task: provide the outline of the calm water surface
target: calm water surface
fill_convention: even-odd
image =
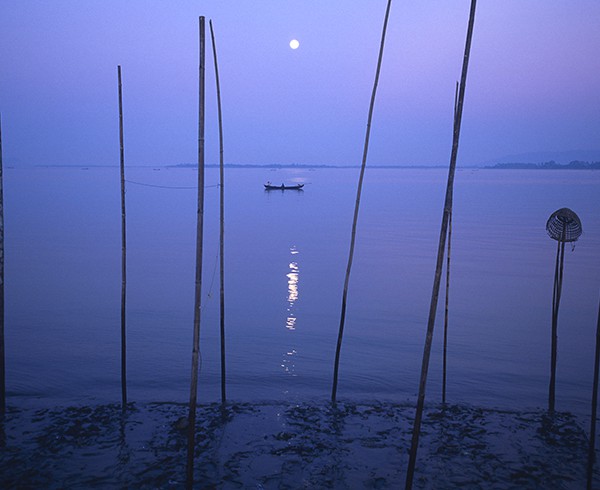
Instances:
[[[550,320],[556,243],[545,234],[546,219],[558,208],[569,207],[579,214],[585,231],[573,252],[568,247],[559,323],[557,409],[588,414],[600,283],[600,171],[463,170],[456,172],[450,301],[448,398],[451,402],[515,409],[545,407],[549,376]],[[329,398],[358,169],[232,169],[226,171],[226,305],[228,396],[239,401],[279,400],[289,402]],[[7,385],[10,404],[22,406],[120,401],[120,213],[118,168],[18,168],[5,171]],[[341,399],[415,401],[433,277],[447,171],[442,169],[367,169],[349,295],[338,395]],[[129,396],[132,401],[186,401],[189,395],[195,259],[196,171],[183,168],[128,168],[127,177],[128,287],[128,350]],[[219,399],[218,170],[207,170],[199,401],[205,402]],[[427,399],[436,403],[441,397],[442,292],[431,363]],[[305,182],[304,191],[265,192],[261,186],[265,182]]]

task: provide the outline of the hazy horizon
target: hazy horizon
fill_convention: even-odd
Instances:
[[[600,161],[600,151],[589,151],[555,152],[540,152],[518,155],[508,155],[504,157],[489,160],[476,164],[468,165],[459,163],[458,168],[483,168],[499,164],[540,164],[552,161],[560,165],[566,165],[573,161],[581,161],[591,163]],[[225,162],[225,167],[232,168],[291,168],[295,167],[304,168],[360,168],[360,162],[334,164],[325,162],[315,163],[292,162],[288,163],[266,162],[259,163]],[[65,164],[32,163],[22,164],[17,164],[13,161],[6,164],[7,168],[52,167],[119,167],[119,161],[89,164],[84,162]],[[390,163],[386,165],[369,162],[366,166],[373,168],[447,168],[449,163],[414,164],[410,163],[400,164]],[[162,162],[150,163],[138,162],[134,164],[126,164],[126,167],[197,167],[197,162]],[[220,165],[217,161],[204,162],[206,167],[216,167]]]

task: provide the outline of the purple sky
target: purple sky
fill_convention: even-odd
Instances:
[[[217,0],[168,2],[157,0],[21,0],[0,2],[0,94],[5,164],[18,166],[36,164],[98,165],[118,164],[117,64],[123,65],[126,163],[134,166],[196,162],[197,127],[198,15],[212,18],[216,32],[223,101],[226,163],[360,164],[367,115],[386,0],[347,0],[340,2],[318,0]],[[479,0],[476,19],[458,164],[471,165],[526,153],[589,150],[600,160],[600,8],[599,0]],[[455,82],[460,75],[470,0],[394,0],[372,130],[369,164],[446,165],[449,159]],[[218,163],[218,145],[213,63],[209,44],[207,74],[207,162]],[[301,41],[297,51],[288,46],[292,37]]]

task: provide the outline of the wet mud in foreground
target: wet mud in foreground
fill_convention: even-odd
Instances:
[[[404,404],[340,402],[335,410],[328,404],[285,405],[276,403],[232,404],[223,412],[217,403],[198,407],[195,477],[196,488],[403,488],[408,457],[414,407]],[[9,408],[5,423],[0,456],[0,488],[183,488],[185,481],[186,432],[185,426],[186,404],[155,403],[143,405],[131,404],[129,412],[123,417],[119,406],[73,407],[36,410]],[[414,488],[572,489],[585,488],[588,439],[579,422],[569,413],[558,413],[551,419],[543,412],[511,412],[458,406],[427,408],[424,419]]]

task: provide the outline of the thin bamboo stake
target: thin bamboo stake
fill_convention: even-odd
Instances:
[[[448,230],[447,257],[446,270],[446,280],[445,299],[444,322],[443,353],[443,371],[442,394],[442,403],[446,404],[446,392],[447,370],[447,346],[448,330],[449,308],[449,298],[450,276],[451,243],[452,227],[452,211],[449,215]]]
[[[224,167],[224,154],[222,120],[222,114],[220,90],[220,86],[215,39],[212,20],[209,20],[214,61],[217,97],[220,153],[220,163],[219,167],[220,171],[220,328],[221,350],[221,401],[224,406],[226,402],[226,373],[225,340],[225,310],[224,265]]]
[[[6,409],[6,384],[5,361],[5,349],[4,328],[5,312],[4,289],[4,221],[3,198],[3,172],[2,149],[2,139],[1,116],[0,117],[0,416],[4,416]]]
[[[452,224],[452,212],[449,216],[448,231],[447,256],[446,271],[445,305],[444,314],[444,327],[443,350],[443,369],[442,392],[442,403],[446,404],[447,361],[447,342],[448,334],[449,312],[449,298],[450,276],[451,246]],[[459,83],[457,80],[456,84],[454,105],[453,126],[453,135],[455,129],[457,118],[457,111],[459,87]]]
[[[200,331],[201,304],[202,268],[204,197],[204,135],[205,129],[204,125],[205,113],[205,17],[200,15],[199,20],[199,112],[198,135],[198,190],[196,256],[195,291],[194,320],[191,381],[188,423],[188,435],[186,477],[186,487],[190,490],[193,486],[195,434],[197,395],[199,357],[200,353],[199,347]]]
[[[453,132],[455,127],[457,120],[458,98],[459,94],[459,89],[460,85],[458,81],[456,81],[455,94],[454,104],[453,123]]]
[[[120,162],[121,196],[121,209],[122,219],[121,223],[122,239],[122,278],[121,301],[121,380],[122,402],[122,409],[126,411],[127,399],[126,368],[126,284],[127,280],[126,271],[126,218],[125,195],[124,147],[123,114],[121,66],[118,64],[118,90],[119,112]]]
[[[594,463],[595,459],[595,446],[596,430],[597,408],[598,389],[600,364],[600,302],[599,304],[599,309],[596,334],[596,339],[595,358],[593,384],[591,412],[591,424],[590,428],[588,460],[587,477],[587,489],[590,490],[592,489]]]
[[[552,213],[546,224],[546,230],[550,238],[557,240],[557,250],[553,291],[552,310],[551,351],[551,368],[548,401],[549,413],[552,417],[555,407],[555,390],[556,374],[557,352],[557,342],[558,338],[557,333],[558,319],[563,279],[565,242],[576,242],[583,232],[581,222],[578,216],[571,210],[567,208],[562,208]]]
[[[452,211],[453,193],[453,185],[458,149],[463,106],[473,28],[475,18],[476,0],[471,0],[470,12],[461,77],[458,102],[454,127],[454,135],[445,200],[437,257],[435,274],[429,314],[428,324],[423,356],[416,412],[412,436],[410,455],[405,489],[412,489],[420,432],[424,403],[427,377],[439,292],[444,255],[444,251],[449,219]]]
[[[391,0],[388,0],[383,25],[379,53],[375,78],[370,103],[367,126],[363,151],[362,162],[357,191],[351,235],[350,249],[349,254],[346,272],[342,299],[341,314],[334,366],[332,393],[332,402],[336,403],[339,364],[345,319],[348,287],[353,258],[358,216],[360,204],[360,200],[367,157],[371,125],[377,88],[383,56],[386,32],[391,4]]]
[[[553,415],[555,408],[555,391],[556,377],[557,355],[557,345],[558,337],[557,333],[558,319],[558,315],[562,288],[564,264],[564,258],[565,242],[560,240],[557,243],[557,253],[555,269],[555,275],[553,295],[552,320],[551,341],[551,371],[549,387],[549,412]],[[563,238],[565,233],[563,230]]]

